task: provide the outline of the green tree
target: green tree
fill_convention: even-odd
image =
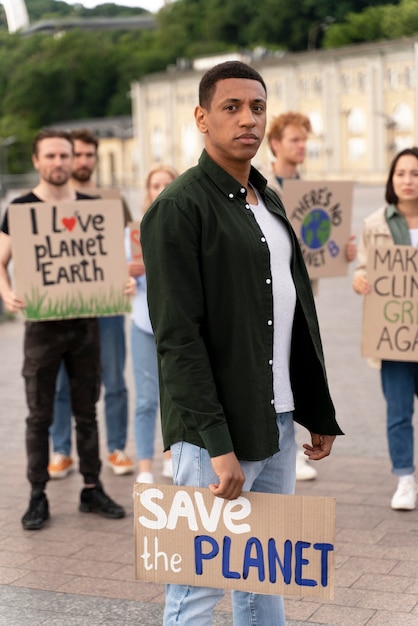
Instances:
[[[412,36],[418,34],[418,2],[414,0],[401,0],[399,5],[393,4],[389,5],[368,7],[359,13],[348,13],[345,20],[342,24],[335,24],[328,29],[324,37],[324,47],[331,48],[357,43],[399,38],[405,36]]]
[[[328,47],[364,41],[413,35],[418,32],[418,0],[371,0],[301,0],[294,2],[278,0],[178,0],[161,9],[156,16],[156,30],[98,31],[72,30],[55,35],[39,34],[28,37],[8,34],[3,9],[0,4],[0,138],[15,137],[17,141],[9,149],[13,169],[25,168],[29,162],[28,142],[39,127],[72,119],[128,114],[132,111],[129,96],[131,82],[149,73],[163,71],[178,59],[237,50],[246,50],[261,46],[269,50],[306,50],[310,43],[319,48],[323,40]],[[80,4],[72,5],[54,0],[26,0],[31,22],[47,18],[137,15],[145,12],[141,8],[133,9],[108,3],[88,10]]]
[[[74,118],[105,115],[107,102],[113,93],[114,85],[117,81],[117,70],[109,41],[104,37],[99,37],[99,33],[92,33],[73,31],[60,38],[52,38],[39,35],[27,41],[33,46],[38,42],[38,46],[35,53],[30,55],[25,62],[16,64],[9,81],[3,105],[5,112],[11,112],[29,120],[33,128],[64,120]]]
[[[333,20],[337,22],[342,21],[348,12],[358,12],[365,8],[392,3],[397,4],[396,0],[342,0],[338,3],[333,0],[301,0],[294,2],[282,0],[227,0],[178,0],[159,12],[158,23],[161,31],[160,36],[164,39],[175,33],[178,47],[183,49],[182,55],[187,55],[191,41],[199,42],[202,47],[209,42],[222,42],[226,45],[240,49],[263,45],[270,49],[303,50],[307,48],[310,29],[318,29],[318,38],[316,42],[319,48],[326,26]]]

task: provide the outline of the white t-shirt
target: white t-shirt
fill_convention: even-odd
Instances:
[[[292,332],[296,301],[296,292],[290,268],[292,259],[292,245],[288,231],[279,218],[268,210],[257,192],[258,205],[249,204],[256,220],[266,239],[270,254],[271,272],[272,278],[274,335],[273,336],[273,378],[274,404],[277,414],[294,410],[294,403],[289,374],[289,368]]]
[[[411,245],[415,247],[418,246],[418,229],[414,228],[415,229],[409,229],[410,237],[411,241]]]

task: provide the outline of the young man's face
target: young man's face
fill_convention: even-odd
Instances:
[[[229,162],[235,162],[250,161],[256,153],[264,136],[266,123],[266,93],[261,83],[256,80],[236,78],[231,78],[218,81],[209,110],[199,106],[195,112],[196,123],[200,131],[205,134],[205,146],[208,153],[219,165]]]
[[[281,140],[275,139],[271,139],[271,148],[276,157],[292,165],[298,165],[304,162],[306,151],[306,145],[308,134],[304,127],[290,124],[284,128],[283,135]]]
[[[38,171],[40,178],[50,184],[57,186],[61,186],[66,184],[71,176],[73,161],[73,146],[67,139],[56,137],[52,138],[44,138],[38,143],[37,152],[32,158],[34,167]]]
[[[92,175],[96,165],[97,159],[97,151],[95,145],[84,142],[76,139],[74,142],[74,156],[72,178],[79,182],[86,182],[90,181]]]

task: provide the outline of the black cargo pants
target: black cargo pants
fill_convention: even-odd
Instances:
[[[25,382],[26,399],[29,412],[26,423],[27,477],[33,488],[44,488],[49,478],[48,470],[49,456],[49,428],[52,422],[56,378],[61,361],[64,361],[69,381],[72,407],[76,425],[76,438],[80,472],[83,476],[85,484],[94,483],[98,480],[101,464],[99,456],[99,442],[96,415],[96,405],[100,392],[100,344],[97,318],[80,318],[80,319],[35,322],[26,322],[25,326],[23,375]]]

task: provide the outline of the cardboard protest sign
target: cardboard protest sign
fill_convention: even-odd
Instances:
[[[136,550],[136,578],[141,580],[248,591],[265,594],[281,594],[332,599],[334,587],[335,500],[329,497],[291,496],[246,492],[234,501],[214,497],[208,489],[162,485],[151,485],[136,483],[134,489],[135,542]]]
[[[140,241],[140,222],[138,221],[128,222],[128,226],[130,230],[130,235],[131,257],[132,261],[139,262],[143,261],[142,247]]]
[[[120,200],[84,200],[75,202],[11,204],[8,208],[10,231],[14,264],[15,291],[27,302],[23,314],[31,321],[114,315],[130,311],[130,299],[122,294],[128,275],[124,246],[124,230],[122,204]]]
[[[327,276],[341,276],[347,274],[348,266],[345,255],[345,248],[350,236],[353,188],[353,182],[337,181],[308,181],[296,179],[283,181],[283,194],[282,199],[289,219],[298,237],[310,278],[319,278]]]
[[[89,187],[85,190],[88,195],[97,196],[101,198],[106,200],[115,199],[121,199],[121,191],[117,188],[109,188],[93,187]]]
[[[371,292],[364,297],[363,311],[362,356],[397,361],[418,361],[418,248],[410,246],[369,246],[367,262],[367,278],[372,287]]]

